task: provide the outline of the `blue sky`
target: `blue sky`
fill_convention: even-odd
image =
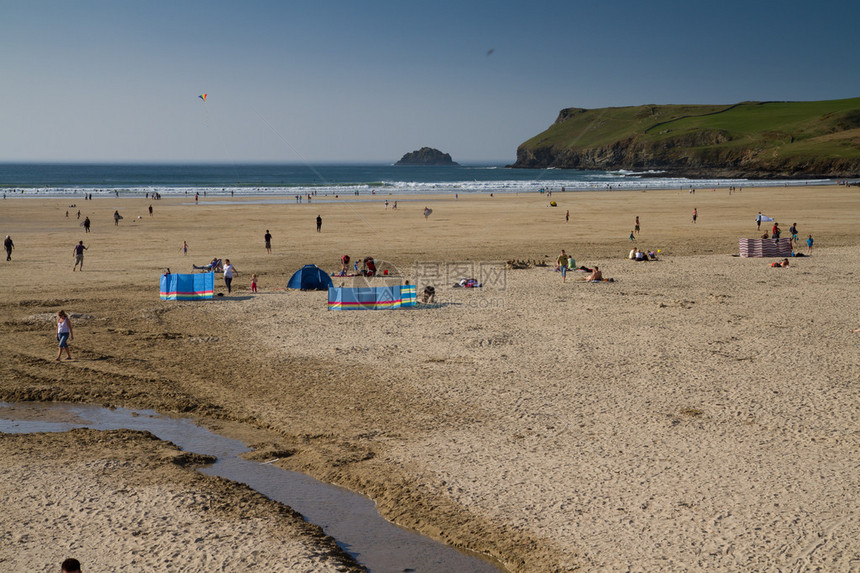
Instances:
[[[560,109],[671,103],[732,103],[748,100],[815,100],[860,97],[860,41],[854,28],[860,20],[860,3],[828,0],[816,2],[663,2],[496,1],[489,2],[221,1],[77,1],[0,0],[0,161],[343,162],[394,162],[407,152],[426,145],[445,151],[461,162],[514,161],[517,145],[551,125]],[[196,96],[208,93],[206,104]]]

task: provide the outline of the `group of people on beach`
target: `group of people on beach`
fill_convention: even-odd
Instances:
[[[583,280],[587,282],[593,282],[604,281],[603,276],[597,265],[592,268],[588,268],[584,266],[576,267],[576,261],[572,255],[568,255],[563,248],[556,260],[556,265],[554,270],[561,273],[563,282],[566,282],[567,271],[580,271],[589,273]]]
[[[375,259],[371,256],[367,256],[362,259],[361,257],[357,258],[352,264],[352,269],[350,269],[350,263],[353,259],[347,254],[342,255],[340,260],[341,264],[341,270],[339,274],[342,277],[354,275],[368,276],[368,277],[377,275],[377,268]],[[359,270],[358,264],[360,260],[362,262],[362,266]]]
[[[791,250],[794,257],[794,250],[799,249],[800,244],[799,234],[796,221],[789,228]],[[781,239],[782,231],[777,221],[773,220],[773,225],[769,235],[767,229],[761,236],[762,239]],[[805,255],[810,255],[813,247],[814,241],[813,237],[810,233],[806,240],[807,250]],[[765,217],[760,211],[756,217],[757,230],[761,230],[761,224],[766,218],[769,222],[771,219]]]

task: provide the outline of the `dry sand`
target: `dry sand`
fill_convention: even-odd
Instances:
[[[67,400],[185,412],[204,417],[209,426],[239,428],[259,452],[293,452],[279,464],[369,494],[388,518],[448,542],[487,553],[515,571],[594,570],[631,571],[860,570],[860,430],[858,365],[860,196],[852,187],[813,187],[685,192],[679,191],[556,193],[557,209],[540,195],[398,198],[399,210],[383,209],[382,200],[254,205],[237,201],[105,199],[76,203],[93,220],[93,233],[84,235],[67,200],[7,200],[0,205],[0,234],[11,234],[17,246],[12,261],[1,264],[0,399]],[[291,272],[311,261],[332,272],[342,254],[374,256],[420,283],[435,283],[437,303],[401,311],[327,312],[324,293],[282,290]],[[158,275],[166,267],[181,273],[214,257],[230,258],[240,271],[233,294],[207,303],[158,301]],[[736,258],[738,237],[758,237],[753,219],[759,210],[816,237],[815,251],[786,269],[770,269],[769,260]],[[587,266],[599,265],[617,283],[589,284],[540,268],[502,271],[504,259],[554,259],[562,247]],[[73,314],[73,361],[57,363],[51,316],[61,307]],[[663,250],[660,261],[642,264],[625,260],[635,215],[643,228],[636,245]],[[21,526],[2,515],[0,555],[16,547]],[[84,272],[72,273],[72,246],[82,238],[88,247]],[[469,274],[485,281],[483,289],[453,289],[447,285]],[[63,446],[33,437],[33,447],[50,456]],[[260,275],[260,294],[249,293],[250,273]],[[273,233],[273,255],[262,248],[266,228]],[[130,439],[119,459],[145,447]],[[109,217],[116,208],[126,217],[116,228]],[[166,542],[157,549],[163,557],[176,550]],[[323,217],[322,234],[314,231],[317,213]],[[184,239],[191,246],[187,258],[179,250]],[[421,215],[424,205],[434,208],[428,221]]]

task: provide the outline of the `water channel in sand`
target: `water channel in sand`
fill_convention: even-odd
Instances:
[[[318,481],[304,474],[285,470],[273,465],[240,459],[240,454],[250,451],[242,442],[215,434],[195,424],[190,419],[165,417],[150,410],[111,409],[85,405],[50,403],[22,403],[12,404],[0,402],[0,433],[60,432],[83,427],[99,430],[125,429],[146,431],[187,451],[217,457],[216,463],[199,470],[207,474],[223,477],[246,485],[274,500],[289,506],[304,516],[306,520],[321,527],[342,548],[372,573],[439,573],[455,571],[482,573],[499,573],[502,569],[479,557],[461,552],[444,544],[388,522],[378,514],[373,501],[348,490]]]

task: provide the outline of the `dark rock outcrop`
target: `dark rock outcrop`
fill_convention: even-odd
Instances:
[[[420,149],[406,154],[394,165],[426,165],[430,166],[443,165],[455,166],[460,164],[453,161],[450,154],[444,153],[436,149],[427,147],[423,147]]]

